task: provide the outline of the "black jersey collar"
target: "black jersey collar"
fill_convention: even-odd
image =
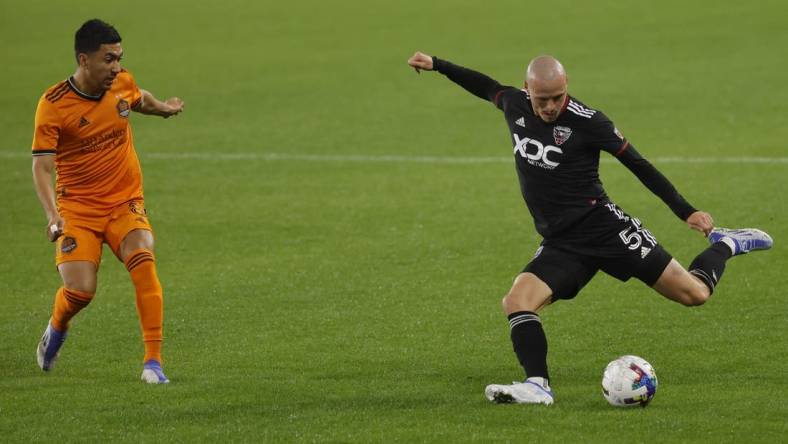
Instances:
[[[73,76],[71,76],[67,79],[69,87],[72,91],[80,97],[89,100],[96,101],[100,101],[103,96],[105,92],[103,92],[99,95],[96,96],[87,94],[79,90],[76,85]]]

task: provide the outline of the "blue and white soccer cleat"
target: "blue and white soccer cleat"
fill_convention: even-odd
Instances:
[[[544,378],[536,377],[532,377],[523,382],[514,382],[510,385],[499,385],[495,384],[489,385],[485,388],[485,395],[488,400],[497,403],[539,404],[549,405],[553,404],[554,400],[553,394],[547,382]]]
[[[723,242],[727,244],[731,249],[734,256],[757,250],[766,250],[771,248],[773,244],[772,238],[765,232],[754,228],[740,229],[736,229],[714,228],[708,237],[710,243]]]
[[[60,332],[53,328],[50,322],[43,334],[41,339],[37,347],[37,361],[40,368],[45,371],[50,371],[53,367],[55,362],[59,356],[59,351],[63,344],[67,335],[67,331]]]
[[[164,374],[160,364],[158,361],[152,359],[145,362],[143,371],[141,377],[141,379],[147,383],[152,384],[166,384],[170,382],[168,378]]]

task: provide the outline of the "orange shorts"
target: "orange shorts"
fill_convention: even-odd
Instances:
[[[148,219],[143,200],[132,200],[113,209],[109,215],[101,217],[89,216],[91,217],[81,216],[77,213],[61,208],[61,216],[65,221],[62,235],[56,240],[56,266],[68,261],[88,261],[94,263],[98,269],[101,260],[103,243],[107,244],[117,256],[121,243],[128,233],[137,229],[153,231]]]

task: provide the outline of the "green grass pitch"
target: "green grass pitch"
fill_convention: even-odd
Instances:
[[[2,60],[0,109],[0,442],[137,442],[780,442],[788,438],[786,255],[788,209],[787,88],[788,7],[782,1],[546,2],[402,1],[53,2],[0,0]],[[636,281],[624,284],[600,274],[575,300],[559,303],[543,311],[556,404],[548,408],[492,405],[483,398],[484,385],[521,378],[499,303],[515,274],[527,263],[540,242],[519,194],[506,128],[499,112],[435,73],[415,74],[404,62],[418,49],[485,72],[503,83],[520,85],[528,58],[547,52],[563,60],[570,77],[570,93],[612,117],[621,131],[698,207],[709,211],[721,226],[758,226],[774,235],[774,250],[731,260],[721,286],[707,305],[691,309],[669,302]],[[153,388],[138,381],[142,349],[131,284],[123,268],[106,249],[96,299],[75,320],[55,371],[46,375],[36,367],[34,349],[45,325],[59,280],[31,181],[29,151],[36,101],[45,88],[73,73],[72,35],[81,22],[96,16],[115,24],[124,38],[124,63],[143,87],[162,97],[177,95],[186,100],[186,113],[170,120],[134,115],[134,140],[143,165],[147,203],[156,232],[160,276],[165,290],[165,368],[172,384]],[[606,161],[600,171],[610,197],[645,224],[685,266],[704,246],[704,240],[681,223],[622,166]],[[609,360],[632,352],[653,363],[661,385],[649,408],[625,410],[608,407],[600,392],[601,373]]]

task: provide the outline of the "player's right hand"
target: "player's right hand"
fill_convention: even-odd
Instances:
[[[63,234],[64,221],[58,214],[50,219],[47,225],[46,233],[48,238],[50,242],[54,242]]]
[[[686,221],[690,228],[691,228],[702,233],[707,237],[714,227],[714,222],[712,216],[708,213],[701,211],[696,211],[689,216]]]
[[[421,52],[417,52],[408,59],[408,64],[415,69],[418,74],[422,70],[433,70],[433,61],[431,56]]]

